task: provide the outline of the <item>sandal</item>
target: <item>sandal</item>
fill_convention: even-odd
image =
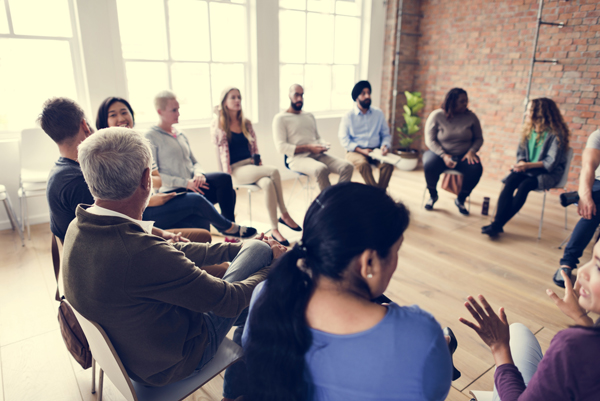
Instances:
[[[278,222],[286,226],[292,230],[297,232],[302,231],[302,229],[299,225],[296,227],[295,228],[290,226],[280,217],[278,220]]]

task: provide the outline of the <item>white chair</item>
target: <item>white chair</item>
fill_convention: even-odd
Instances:
[[[0,185],[0,201],[3,201],[6,211],[13,230],[17,231],[20,237],[23,246],[25,245],[24,240],[23,232],[16,216],[9,196],[4,185]]]
[[[284,155],[284,164],[286,168],[296,174],[296,178],[291,191],[289,197],[287,204],[290,204],[293,197],[295,188],[298,183],[301,189],[305,190],[306,198],[306,208],[308,209],[312,199],[312,191],[314,187],[311,183],[311,179],[308,175],[301,172],[297,171],[291,169],[288,163],[288,159],[287,155]]]
[[[453,169],[445,169],[442,174],[455,175],[459,176],[463,176],[463,175],[460,171]],[[421,206],[422,208],[425,202],[425,198],[427,191],[427,186],[426,186],[423,193]],[[470,214],[471,204],[471,198],[469,195],[468,200],[468,208]]]
[[[249,226],[252,226],[253,221],[252,218],[252,211],[251,194],[260,190],[261,189],[258,185],[254,184],[237,184],[234,182],[233,184],[235,189],[238,190],[242,189],[246,190],[248,195],[249,219]]]
[[[566,153],[566,162],[564,171],[562,176],[558,184],[550,189],[562,189],[566,192],[566,186],[568,178],[569,171],[573,156],[573,148],[569,147]],[[538,239],[541,239],[542,230],[545,205],[546,195],[549,190],[534,190],[537,192],[543,192],[544,195],[538,233]],[[565,229],[567,229],[567,210],[565,207]]]
[[[212,360],[202,368],[199,373],[180,381],[161,387],[149,387],[131,380],[105,331],[96,323],[85,318],[71,305],[88,341],[94,358],[100,366],[99,391],[98,401],[102,401],[103,381],[104,371],[112,382],[126,399],[128,401],[180,401],[187,397],[232,364],[242,358],[243,350],[231,340],[225,338]]]
[[[43,130],[39,128],[26,129],[21,132],[20,149],[21,170],[20,179],[20,187],[18,191],[18,195],[20,200],[21,216],[21,227],[24,232],[26,224],[28,237],[31,240],[30,231],[29,215],[27,205],[27,199],[32,197],[45,196],[49,172],[52,166],[48,161],[48,152],[58,153],[56,145],[49,136],[45,134]]]

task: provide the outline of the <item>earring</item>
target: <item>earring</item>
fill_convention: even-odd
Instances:
[[[367,273],[367,278],[372,278],[373,276],[372,272],[371,274],[370,272],[368,275]]]

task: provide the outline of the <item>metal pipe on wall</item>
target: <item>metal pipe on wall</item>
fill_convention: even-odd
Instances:
[[[400,48],[400,44],[402,25],[402,18],[403,0],[398,0],[397,9],[397,17],[396,40],[394,66],[393,90],[392,94],[393,96],[392,100],[391,121],[390,128],[393,132],[395,130],[396,116],[396,111],[398,82],[399,66]]]

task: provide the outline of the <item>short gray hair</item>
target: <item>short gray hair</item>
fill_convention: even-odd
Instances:
[[[81,143],[78,148],[78,157],[85,180],[95,200],[121,200],[126,199],[133,195],[140,183],[144,170],[151,167],[152,157],[149,142],[134,130],[121,127],[110,127],[112,128],[101,129]]]
[[[175,93],[169,90],[163,90],[156,95],[154,101],[155,109],[158,110],[164,110],[167,106],[168,100],[172,100],[177,98],[176,97]]]

